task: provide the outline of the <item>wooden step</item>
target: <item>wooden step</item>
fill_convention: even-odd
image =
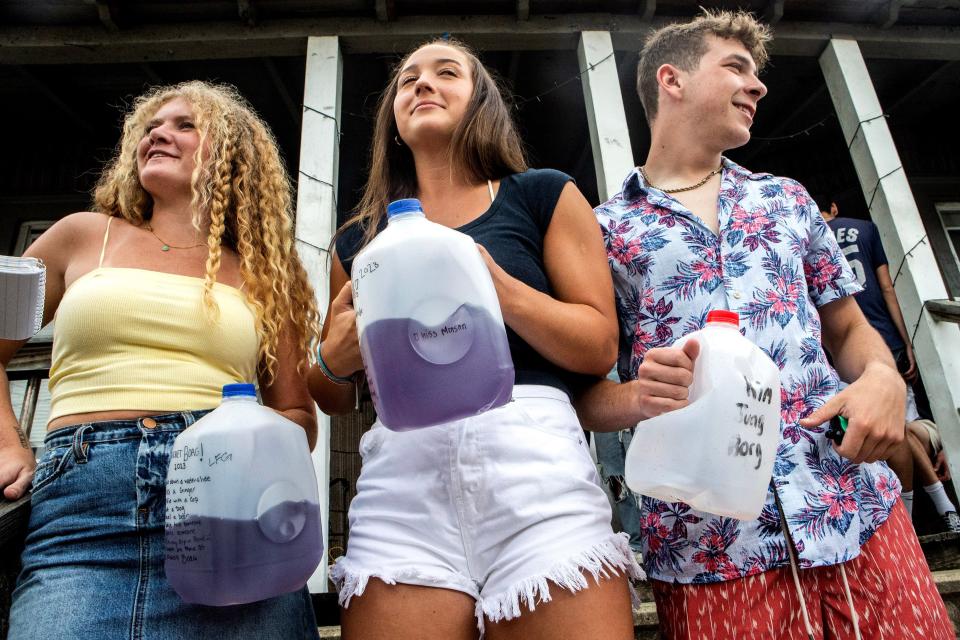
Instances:
[[[937,571],[953,569],[960,569],[960,533],[946,532],[937,534],[919,537],[920,544],[931,571]]]

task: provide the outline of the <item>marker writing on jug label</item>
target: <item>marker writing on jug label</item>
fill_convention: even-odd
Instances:
[[[357,280],[360,280],[373,273],[379,268],[379,264],[375,261],[371,261],[358,269]]]
[[[768,387],[756,387],[744,375],[744,379],[746,387],[746,392],[748,399],[758,400],[760,402],[764,402],[767,404],[772,404],[772,396],[773,390]]]
[[[746,426],[751,427],[757,430],[757,435],[760,436],[763,434],[764,426],[764,420],[762,415],[750,412],[747,404],[739,401],[736,405],[739,410],[739,419],[742,424]]]
[[[232,461],[232,452],[224,451],[213,455],[209,460],[208,465],[211,467],[223,463],[227,462]]]
[[[379,264],[375,260],[358,267],[353,279],[353,290],[355,295],[359,288],[359,282],[367,276],[372,274],[379,268]]]
[[[167,527],[175,526],[176,535],[165,535],[165,555],[167,560],[178,561],[185,564],[192,564],[206,557],[209,543],[211,538],[209,528],[205,523],[193,519],[189,520],[184,519],[172,525],[168,522]]]
[[[763,414],[755,410],[751,405],[758,403],[772,404],[773,392],[772,388],[753,383],[744,375],[746,401],[736,403],[738,410],[738,423],[755,431],[757,436],[762,436],[765,426]],[[747,440],[740,434],[731,439],[728,448],[728,455],[735,457],[756,457],[756,463],[754,470],[759,469],[762,461],[762,449],[760,443]]]
[[[189,460],[195,457],[202,461],[203,459],[203,446],[201,442],[197,447],[184,446],[179,449],[173,450],[171,456],[174,470],[183,470],[187,469],[187,464]]]
[[[759,469],[762,461],[762,452],[760,443],[745,441],[738,434],[735,439],[731,439],[728,449],[728,455],[735,457],[747,457],[756,456],[756,463],[754,470]]]
[[[172,459],[181,459],[184,463],[194,457],[198,457],[202,460],[203,452],[203,445],[201,442],[198,446],[194,447],[186,445],[172,452]]]
[[[441,330],[441,335],[447,335],[457,333],[461,331],[466,331],[468,328],[466,323],[460,323],[456,325],[444,326]]]
[[[186,478],[169,478],[166,484],[166,525],[168,526],[181,521],[187,517],[187,505],[199,503],[199,497],[195,494],[197,485],[211,482],[211,477],[207,475],[199,475]]]
[[[416,342],[433,339],[444,336],[452,335],[470,329],[466,323],[462,322],[457,324],[446,325],[438,329],[425,329],[415,330],[411,335],[411,341]]]

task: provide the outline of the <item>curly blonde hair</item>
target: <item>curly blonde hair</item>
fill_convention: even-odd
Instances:
[[[209,219],[203,301],[209,317],[214,321],[220,314],[213,293],[224,244],[238,253],[246,298],[254,310],[259,341],[258,371],[272,381],[275,377],[281,333],[291,330],[298,368],[302,372],[313,361],[313,346],[319,339],[319,316],[314,292],[294,248],[291,184],[271,131],[233,86],[191,81],[175,85],[155,87],[135,100],[124,121],[122,136],[115,155],[102,174],[94,192],[94,209],[123,219],[135,226],[144,226],[151,217],[153,200],[140,182],[137,165],[137,146],[146,133],[147,123],[164,103],[182,97],[192,108],[200,139],[194,159],[196,165],[191,178],[193,224],[198,230]]]

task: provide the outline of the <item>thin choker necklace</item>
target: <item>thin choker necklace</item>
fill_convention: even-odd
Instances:
[[[669,194],[690,191],[698,188],[702,186],[715,175],[721,172],[723,168],[722,161],[720,166],[706,175],[705,177],[695,184],[690,186],[671,189],[665,189],[652,184],[645,171],[643,166],[639,167],[639,171],[645,182],[648,187],[659,190],[665,193]]]
[[[169,251],[171,249],[180,249],[182,250],[195,248],[206,244],[202,242],[188,246],[176,246],[168,243],[158,236],[149,223],[144,226],[162,245],[161,250],[165,252]]]

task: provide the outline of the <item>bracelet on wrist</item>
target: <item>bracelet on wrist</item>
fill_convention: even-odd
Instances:
[[[352,377],[345,377],[334,374],[326,364],[322,356],[322,342],[318,345],[317,352],[317,363],[321,371],[325,378],[334,383],[340,385],[354,384]]]

